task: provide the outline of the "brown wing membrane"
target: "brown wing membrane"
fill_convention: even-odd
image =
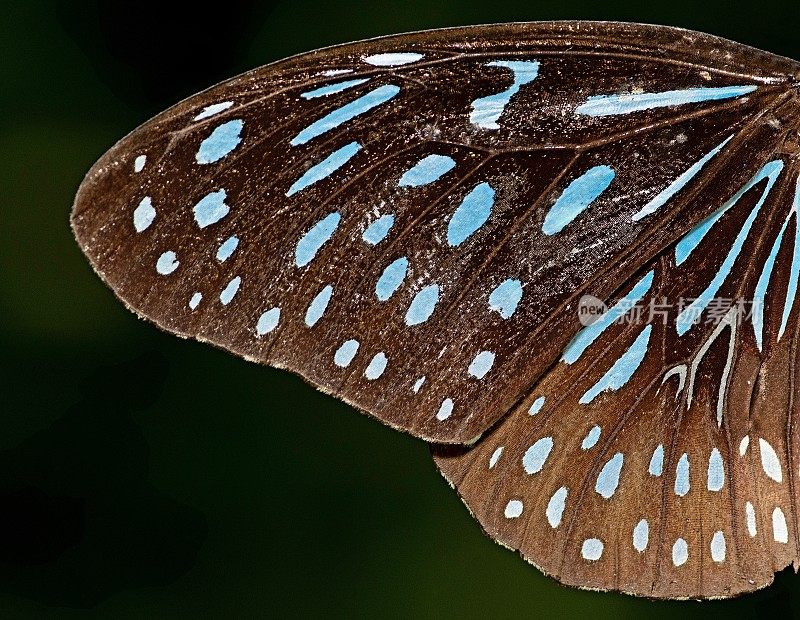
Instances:
[[[143,125],[104,154],[79,189],[72,217],[76,237],[97,272],[132,310],[170,332],[215,344],[250,360],[290,370],[392,426],[432,441],[461,444],[475,439],[526,399],[577,331],[574,306],[585,291],[605,299],[717,207],[727,188],[743,184],[755,165],[786,149],[788,128],[795,124],[797,63],[707,35],[653,26],[569,22],[509,25],[424,32],[330,48],[257,69],[190,98]],[[619,98],[651,104],[610,114],[601,97]],[[640,219],[633,216],[679,183],[663,206]],[[680,182],[698,161],[701,169]]]

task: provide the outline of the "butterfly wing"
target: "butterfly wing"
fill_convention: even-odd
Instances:
[[[255,70],[190,98],[141,126],[106,153],[90,171],[78,193],[71,220],[76,237],[97,272],[132,310],[170,332],[215,344],[248,359],[288,369],[390,425],[440,443],[465,443],[476,439],[530,395],[577,331],[575,303],[587,291],[605,300],[716,208],[716,199],[785,147],[798,64],[707,35],[660,27],[598,23],[566,22],[453,29],[386,38],[312,52]]]

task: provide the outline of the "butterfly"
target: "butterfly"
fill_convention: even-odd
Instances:
[[[181,102],[125,136],[93,166],[78,191],[71,220],[77,241],[99,275],[131,310],[171,333],[213,344],[248,360],[296,372],[318,388],[391,426],[429,442],[435,463],[488,535],[566,585],[660,598],[731,597],[769,585],[778,569],[800,564],[796,480],[800,466],[797,283],[800,272],[800,63],[705,34],[667,27],[619,23],[549,22],[443,29],[371,40],[303,54],[243,74]]]

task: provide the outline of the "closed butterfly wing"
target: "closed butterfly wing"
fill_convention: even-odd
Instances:
[[[247,73],[184,101],[151,120],[118,143],[92,168],[78,193],[71,220],[77,239],[98,273],[131,309],[173,333],[209,342],[252,360],[287,369],[393,426],[438,443],[465,443],[475,440],[530,396],[577,332],[576,301],[587,292],[606,300],[622,289],[648,264],[655,265],[681,237],[717,209],[731,187],[740,187],[767,162],[780,158],[786,166],[770,195],[785,194],[783,183],[794,174],[794,139],[797,120],[797,63],[706,35],[652,26],[567,22],[454,29],[385,38],[305,54]],[[702,272],[683,268],[681,285],[700,284]]]

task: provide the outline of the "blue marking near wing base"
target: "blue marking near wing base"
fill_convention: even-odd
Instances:
[[[590,96],[587,101],[576,108],[576,113],[581,115],[596,116],[604,116],[626,114],[656,108],[727,99],[738,97],[750,93],[758,88],[754,85],[714,87],[701,87],[652,93],[635,93],[619,95],[615,94]]]
[[[199,305],[202,300],[202,293],[198,292],[194,292],[189,301],[188,305],[191,310],[195,310]]]
[[[216,257],[218,261],[223,262],[227,260],[234,253],[238,246],[240,240],[235,236],[231,236],[220,246],[217,252]]]
[[[540,65],[538,61],[493,61],[485,65],[491,67],[501,67],[509,69],[513,72],[513,83],[508,89],[492,95],[474,100],[471,105],[470,122],[482,128],[489,129],[499,129],[498,120],[513,96],[519,91],[520,87],[533,81],[538,75]]]
[[[264,335],[274,330],[278,325],[280,320],[281,312],[280,307],[273,307],[260,315],[256,325],[256,332],[258,336]]]
[[[310,263],[324,244],[329,241],[340,223],[341,217],[338,212],[332,212],[316,224],[308,231],[303,236],[297,243],[295,254],[295,262],[298,267],[303,267]]]
[[[726,202],[718,209],[698,224],[677,243],[675,251],[676,261],[677,266],[683,263],[700,243],[711,228],[730,208],[734,206],[743,195],[764,178],[770,178],[770,188],[774,181],[770,176],[779,174],[780,170],[775,172],[766,168],[776,163],[771,162],[764,167]]]
[[[225,203],[226,196],[226,190],[220,189],[205,196],[194,206],[193,211],[196,222],[201,229],[216,223],[222,219],[228,214],[230,210],[229,206]]]
[[[220,300],[223,305],[228,305],[233,299],[237,293],[240,287],[242,281],[241,277],[237,276],[232,279],[226,286],[220,294]]]
[[[326,285],[314,298],[308,308],[305,317],[305,322],[308,327],[313,327],[320,319],[326,310],[333,293],[333,287],[330,285]]]
[[[398,184],[401,188],[407,186],[414,187],[423,186],[432,183],[454,168],[456,164],[455,160],[451,157],[437,154],[433,154],[425,157],[418,162],[401,176]]]
[[[479,229],[490,217],[495,195],[494,189],[487,183],[480,183],[466,196],[451,217],[448,224],[447,239],[449,246],[456,247],[462,243]]]
[[[612,497],[618,487],[621,471],[624,461],[624,455],[618,451],[603,467],[598,476],[594,490],[604,498],[608,499]]]
[[[196,161],[200,164],[207,164],[216,162],[223,158],[235,149],[241,142],[241,133],[243,126],[243,121],[239,119],[235,119],[224,123],[214,129],[212,133],[202,142],[196,155]]]
[[[395,220],[394,216],[390,214],[386,214],[381,216],[367,227],[362,235],[362,239],[371,245],[376,245],[384,239],[394,224]]]
[[[498,312],[503,319],[508,319],[514,314],[523,294],[521,282],[515,279],[507,279],[494,289],[489,296],[489,306],[490,310]]]
[[[800,208],[800,177],[797,178],[793,205],[789,217],[793,214],[795,218],[795,234],[793,255],[786,295],[780,328],[779,327],[778,340],[784,334],[795,299],[798,287],[798,278],[800,275],[800,222],[797,215]]]
[[[306,188],[326,178],[343,166],[361,149],[361,145],[354,141],[336,150],[319,163],[310,167],[289,189],[285,196],[289,197]]]
[[[638,221],[653,213],[665,204],[691,181],[713,157],[717,155],[733,137],[732,134],[720,144],[705,155],[679,176],[669,185],[635,214],[631,217],[633,221]]]
[[[312,139],[321,135],[385,103],[397,95],[400,91],[400,87],[393,85],[384,85],[333,111],[313,123],[298,133],[290,142],[292,146],[304,144]]]
[[[763,328],[764,306],[766,293],[774,266],[775,261],[782,242],[789,220],[787,216],[774,241],[756,285],[754,293],[751,318],[757,345],[760,352],[763,348]]]
[[[405,279],[409,262],[406,257],[401,257],[394,261],[384,269],[376,285],[376,296],[381,301],[386,301],[395,293]]]
[[[731,199],[733,204],[748,190],[766,177],[768,180],[766,186],[756,204],[745,221],[720,268],[715,276],[704,291],[688,306],[679,314],[676,320],[676,328],[679,335],[685,334],[696,321],[708,304],[714,297],[727,278],[748,236],[755,219],[784,166],[783,161],[775,160],[768,163]]]
[[[652,325],[647,325],[639,334],[634,342],[629,348],[613,365],[596,384],[581,397],[580,404],[586,404],[592,402],[602,391],[614,391],[619,389],[629,381],[643,360],[648,349],[649,339],[652,329]]]
[[[313,90],[302,93],[301,97],[305,99],[310,99],[327,96],[333,94],[338,93],[350,88],[360,85],[369,81],[369,78],[364,78],[360,79],[356,79],[339,82],[320,87]]]
[[[418,292],[413,299],[407,312],[405,318],[406,325],[413,326],[422,323],[428,320],[432,314],[439,299],[439,285],[433,284],[425,287]]]
[[[615,172],[610,166],[600,165],[590,169],[578,178],[572,181],[555,202],[546,215],[542,227],[543,232],[548,235],[553,235],[559,232],[577,217],[609,187],[615,176]]]
[[[595,322],[583,328],[573,339],[566,348],[561,359],[567,364],[571,364],[578,360],[587,348],[611,325],[639,303],[649,290],[654,278],[654,271],[651,270],[621,299]]]

